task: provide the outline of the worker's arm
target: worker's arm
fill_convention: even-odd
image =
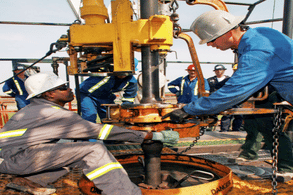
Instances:
[[[208,82],[207,79],[204,79],[205,85],[205,89],[206,93],[209,93],[210,91],[210,87]]]
[[[12,97],[15,97],[15,93],[12,89],[12,86],[10,85],[13,85],[13,80],[11,79],[6,82],[5,83],[2,89],[4,93]]]
[[[195,101],[194,101],[183,107],[183,110],[187,113],[191,115],[216,114],[227,109],[231,108],[235,105],[245,100],[253,94],[268,84],[270,80],[274,77],[274,70],[268,66],[271,59],[272,54],[260,51],[251,51],[243,55],[239,59],[238,69],[233,75],[225,84],[223,87],[213,93],[208,97],[202,97]]]
[[[122,105],[125,104],[133,104],[136,96],[137,94],[138,87],[137,86],[137,79],[136,81],[135,77],[131,77],[133,78],[128,82],[126,87],[124,89],[124,93],[122,99]]]
[[[44,139],[95,139],[104,140],[121,141],[130,142],[141,143],[145,140],[154,140],[168,143],[173,144],[178,141],[179,137],[178,132],[174,131],[165,131],[152,133],[144,131],[139,131],[131,130],[109,124],[99,124],[93,123],[83,119],[77,114],[73,112],[55,107],[42,111],[49,115],[44,120],[39,120],[38,125],[40,126],[40,130],[36,126],[34,132],[40,133]],[[44,135],[48,132],[48,136]]]
[[[184,78],[180,77],[174,80],[169,83],[168,84],[168,88],[171,93],[176,94],[176,96],[179,96],[180,94],[180,89],[182,90],[180,87],[182,79]]]

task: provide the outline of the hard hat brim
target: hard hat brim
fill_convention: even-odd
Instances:
[[[39,93],[27,95],[29,96],[25,99],[28,100],[43,93],[47,91],[50,91],[48,90],[40,92]],[[65,84],[66,84],[70,83],[67,81],[62,83],[61,83],[55,86],[54,88],[61,86]]]
[[[236,16],[234,21],[231,23],[232,24],[228,26],[230,27],[224,28],[216,35],[208,39],[206,39],[199,41],[199,45],[201,45],[209,42],[213,40],[218,38],[228,32],[239,24],[245,19],[245,15],[241,16]]]

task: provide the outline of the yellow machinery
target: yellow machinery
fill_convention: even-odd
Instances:
[[[200,126],[205,126],[215,122],[213,118],[204,117],[192,123],[180,124],[171,123],[169,118],[162,120],[161,117],[171,111],[178,108],[178,105],[162,104],[159,93],[158,84],[159,76],[158,71],[159,61],[165,57],[173,43],[173,37],[182,39],[187,42],[191,55],[193,61],[197,68],[197,72],[199,80],[199,96],[206,96],[204,88],[203,77],[192,40],[187,34],[182,33],[180,29],[176,23],[176,19],[171,21],[170,16],[164,15],[157,15],[157,7],[161,4],[170,3],[170,1],[155,1],[153,0],[141,1],[142,19],[133,22],[133,11],[131,2],[128,0],[115,0],[111,1],[112,15],[112,23],[106,22],[108,18],[107,10],[102,0],[84,0],[81,9],[81,16],[85,21],[85,25],[77,22],[71,26],[67,37],[60,40],[68,42],[68,53],[70,57],[70,64],[67,69],[70,75],[128,75],[134,73],[134,51],[142,52],[142,67],[143,87],[141,104],[129,105],[122,107],[118,105],[109,105],[107,117],[103,122],[112,123],[116,125],[122,125],[130,129],[138,130],[159,131],[168,129],[172,129],[179,132],[181,137],[198,137]],[[198,1],[187,1],[190,5],[199,4],[205,4],[213,6],[216,9],[222,9],[227,11],[225,4],[220,0],[208,1],[204,0]],[[172,1],[173,4],[178,2]]]
[[[120,0],[112,1],[112,23],[104,23],[108,17],[107,10],[102,0],[88,0],[83,2],[83,6],[81,9],[81,16],[85,21],[85,25],[78,24],[74,24],[70,27],[69,40],[69,52],[71,65],[68,68],[70,74],[83,73],[85,61],[90,61],[97,57],[94,53],[82,54],[87,49],[98,47],[105,47],[107,51],[105,54],[109,53],[113,53],[114,72],[130,73],[134,73],[133,55],[135,51],[139,50],[141,46],[146,45],[150,46],[152,51],[159,51],[160,53],[164,53],[170,50],[170,47],[173,43],[173,33],[172,35],[173,25],[168,16],[160,15],[155,15],[147,19],[141,19],[133,22],[133,14],[131,1],[125,0]],[[80,54],[79,58],[83,58],[86,60],[78,64],[77,54]]]

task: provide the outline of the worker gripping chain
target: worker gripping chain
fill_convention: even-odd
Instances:
[[[152,140],[156,141],[160,141],[164,143],[172,144],[176,144],[179,140],[179,133],[176,131],[168,130],[164,130],[166,131],[157,132],[153,132],[153,136]]]

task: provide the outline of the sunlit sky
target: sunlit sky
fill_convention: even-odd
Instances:
[[[65,26],[20,25],[10,24],[0,24],[0,59],[15,58],[31,58],[38,59],[43,57],[49,50],[50,44],[57,41],[62,34],[66,34],[69,27]],[[66,0],[52,0],[48,1],[32,0],[0,0],[0,21],[29,22],[60,23],[73,23],[76,18]],[[197,53],[200,62],[234,62],[234,55],[232,51],[221,51],[205,45],[198,45],[199,39],[196,35],[191,32],[189,34],[193,39]],[[283,17],[284,0],[268,0],[257,5],[247,21],[256,21]],[[191,6],[186,4],[185,1],[178,1],[179,7],[177,11],[179,18],[178,22],[183,29],[188,29],[196,17],[205,12],[214,9],[206,5],[195,5]],[[167,55],[167,61],[191,61],[190,54],[186,42],[175,38],[171,48],[172,52]],[[183,63],[181,64],[168,64],[167,69],[167,79],[171,81],[176,78],[188,74],[185,70],[189,63]],[[12,76],[11,62],[7,61],[0,61],[1,68],[0,75],[0,82]],[[235,15],[246,15],[248,6],[231,5],[227,5],[229,12]],[[214,75],[213,70],[214,64],[202,64],[202,69],[205,79]],[[282,22],[276,22],[274,23],[267,23],[255,25],[251,25],[251,27],[264,26],[276,29],[282,32]],[[62,51],[51,55],[47,59],[54,57],[69,57],[63,49]],[[51,64],[37,64],[41,67],[41,71],[52,71]],[[235,0],[230,2],[254,3],[259,0]],[[61,63],[59,70],[61,77],[65,78],[65,69]],[[232,72],[230,65],[226,65],[227,69],[226,74],[231,76]],[[107,8],[111,0],[105,0],[104,2]],[[141,59],[141,53],[135,53],[136,58]],[[70,77],[71,83],[74,84],[72,75]],[[74,85],[70,86],[74,89]],[[3,96],[1,89],[0,92]]]

